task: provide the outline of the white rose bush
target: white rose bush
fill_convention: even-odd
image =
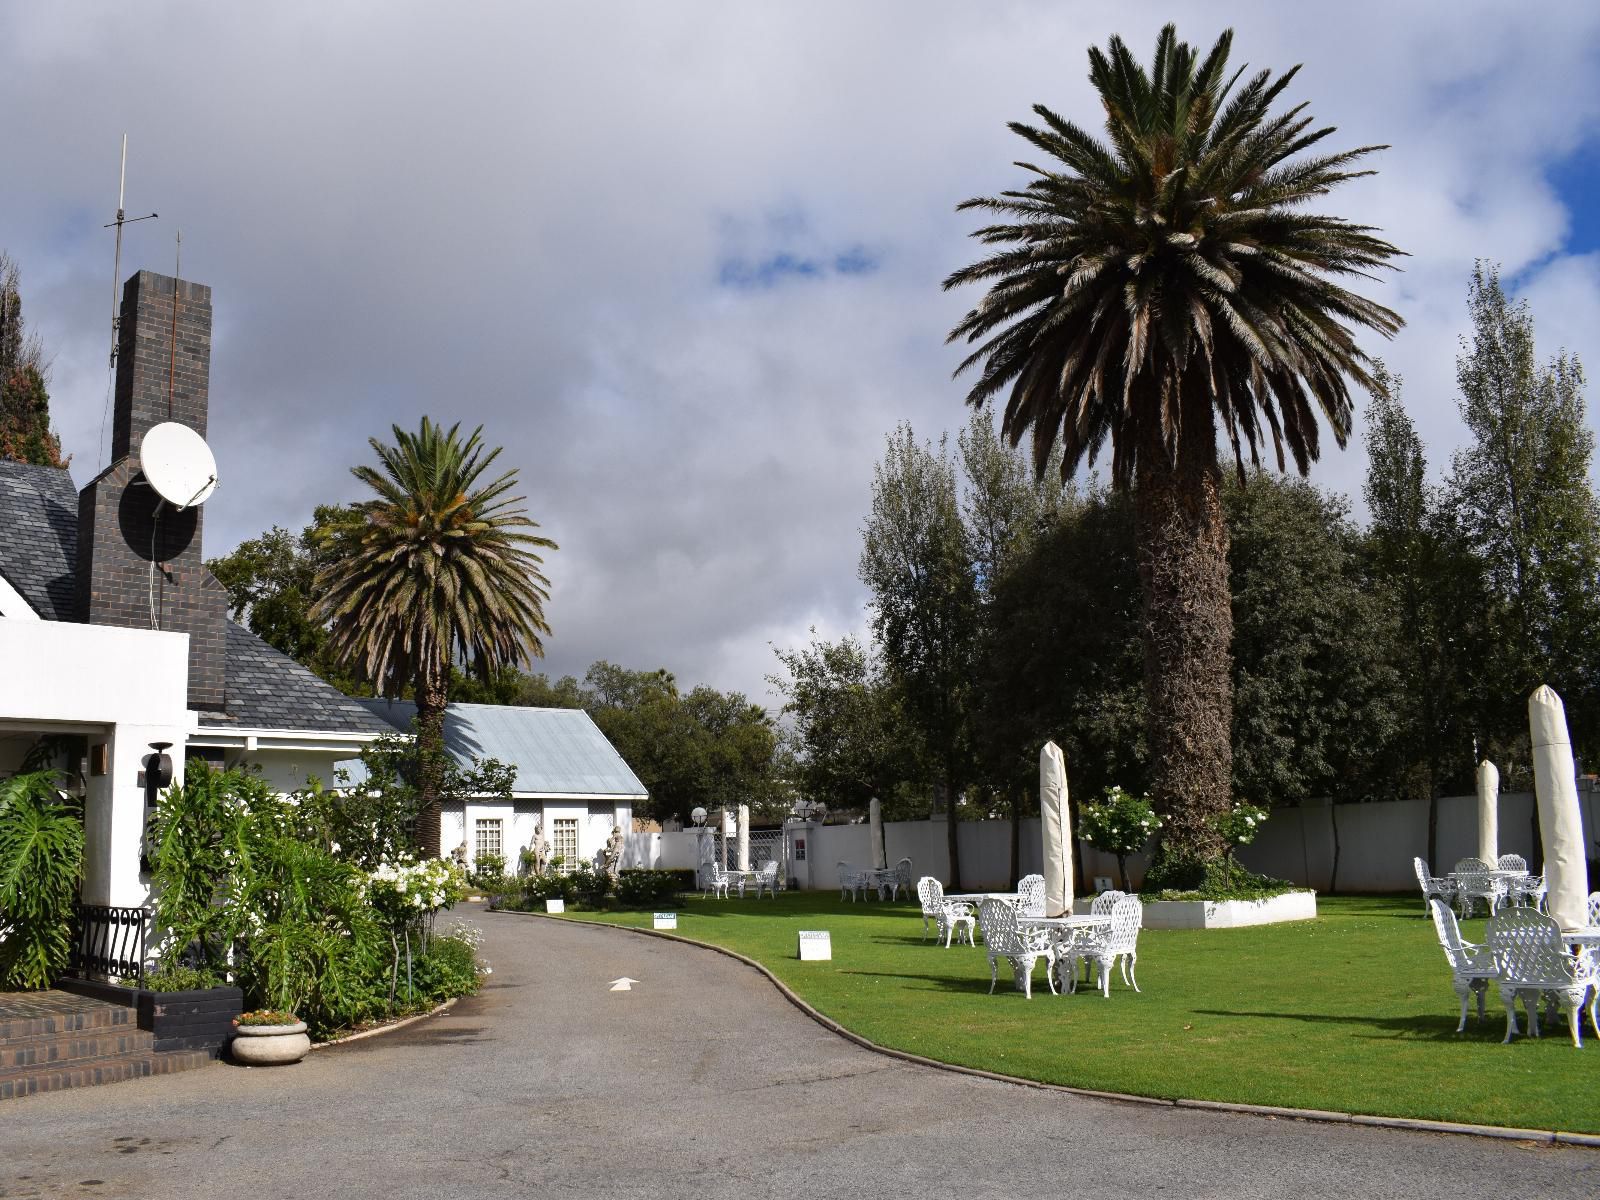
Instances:
[[[1127,857],[1142,850],[1162,824],[1148,796],[1131,794],[1117,785],[1106,789],[1101,799],[1084,804],[1079,812],[1079,836],[1092,847],[1117,856],[1121,889],[1129,891],[1126,863]]]

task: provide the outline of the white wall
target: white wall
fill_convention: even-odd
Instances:
[[[85,874],[81,897],[88,903],[136,907],[148,901],[148,889],[140,879],[139,857],[144,825],[144,791],[138,780],[151,742],[171,742],[175,783],[182,780],[184,746],[196,720],[186,707],[188,634],[90,625],[0,618],[0,724],[42,732],[75,732],[87,735],[91,749],[102,742],[107,746],[108,772],[88,779],[85,806]]]

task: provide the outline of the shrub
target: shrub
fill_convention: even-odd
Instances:
[[[85,829],[78,805],[63,798],[54,785],[54,772],[20,774],[0,784],[0,926],[7,930],[0,944],[0,989],[47,989],[67,967],[71,946],[73,913],[81,876]]]
[[[1102,800],[1084,805],[1080,811],[1079,834],[1090,845],[1116,856],[1123,890],[1128,890],[1126,862],[1127,856],[1141,850],[1162,823],[1153,808],[1148,797],[1129,793],[1117,786],[1107,787]]]
[[[585,863],[580,865],[570,877],[580,903],[589,908],[600,909],[606,907],[613,888],[613,882],[610,874],[602,870],[597,870]]]
[[[649,908],[672,903],[680,891],[692,890],[694,882],[694,871],[643,869],[630,869],[621,871],[617,886],[617,899],[624,907]]]
[[[506,861],[503,856],[485,853],[477,856],[470,879],[473,886],[482,889],[488,887],[490,883],[499,881],[505,874]]]
[[[1143,890],[1147,899],[1166,900],[1261,900],[1300,889],[1292,883],[1253,873],[1242,867],[1223,860],[1205,864],[1187,863],[1189,869],[1181,876],[1170,870],[1164,874],[1153,867],[1146,877]]]
[[[141,986],[146,990],[157,992],[179,992],[203,990],[219,986],[224,982],[209,970],[185,966],[177,963],[167,963],[146,974],[142,986],[135,977],[122,979],[123,986],[132,988]]]
[[[476,951],[481,935],[474,929],[458,927],[448,932],[430,938],[424,952],[414,960],[412,971],[414,993],[417,1000],[429,1006],[445,999],[476,992],[487,969],[480,966]]]

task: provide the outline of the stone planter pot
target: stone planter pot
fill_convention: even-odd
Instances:
[[[275,1065],[299,1062],[308,1054],[311,1046],[304,1021],[289,1025],[240,1025],[235,1028],[235,1036],[229,1047],[234,1061],[248,1065]]]

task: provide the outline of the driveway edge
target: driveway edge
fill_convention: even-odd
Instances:
[[[322,1043],[315,1043],[311,1046],[313,1051],[324,1049],[387,1034],[449,1011],[461,997],[451,997],[429,1011],[417,1014],[392,1022],[350,1034]]]
[[[715,952],[745,964],[764,976],[792,1005],[825,1029],[869,1051],[921,1066],[1024,1087],[1125,1104],[1226,1112],[1268,1119],[1289,1119],[1321,1123],[1352,1125],[1600,1149],[1600,1135],[1524,1129],[1319,1110],[1190,1099],[1168,1099],[1095,1090],[1026,1079],[938,1060],[874,1043],[816,1010],[761,963],[731,949],[676,934],[605,921],[568,920],[560,915],[491,908],[486,914],[526,917],[557,921],[573,926],[597,927],[673,941]]]

